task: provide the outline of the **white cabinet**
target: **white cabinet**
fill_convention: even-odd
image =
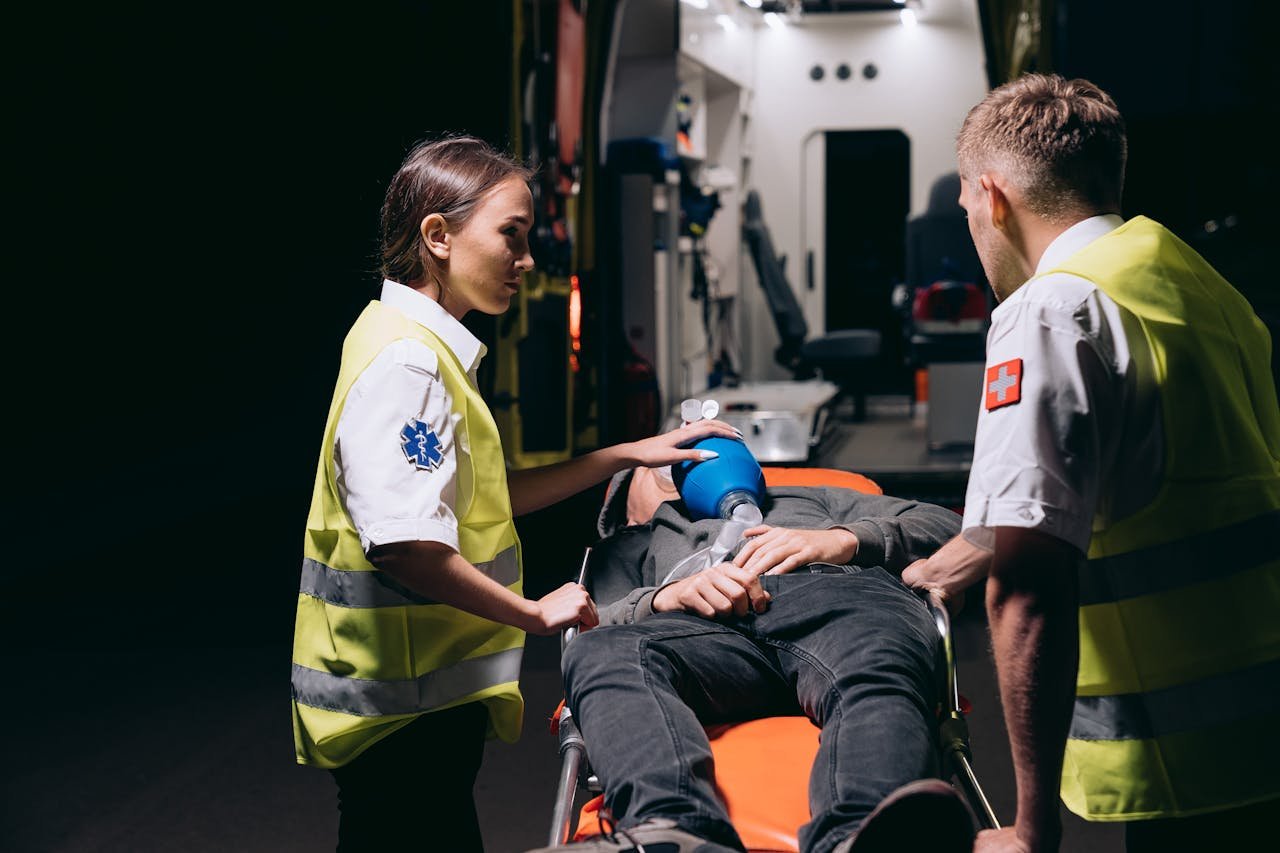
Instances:
[[[749,130],[750,90],[691,55],[681,51],[678,57],[677,148],[685,175],[706,195],[714,193],[720,202],[702,233],[689,233],[701,229],[682,227],[678,248],[678,276],[672,294],[676,320],[673,337],[678,373],[667,387],[678,390],[667,399],[680,398],[704,389],[713,366],[723,351],[736,369],[742,369],[738,330],[737,299],[740,294],[744,261],[741,236],[741,208],[744,182],[749,164],[744,136]],[[695,278],[700,263],[706,275],[705,296]]]

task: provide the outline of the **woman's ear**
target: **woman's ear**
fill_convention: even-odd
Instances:
[[[445,219],[439,213],[432,213],[423,219],[420,225],[420,231],[426,249],[437,259],[443,261],[449,259],[450,245],[450,237]]]

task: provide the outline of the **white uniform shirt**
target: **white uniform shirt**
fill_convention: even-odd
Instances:
[[[400,339],[384,348],[352,385],[336,429],[334,460],[339,496],[352,519],[366,552],[376,545],[405,541],[436,541],[458,550],[457,518],[464,516],[471,499],[469,483],[458,483],[459,460],[466,461],[465,432],[457,430],[458,415],[454,414],[433,350],[418,340]],[[443,341],[466,368],[474,385],[476,368],[487,350],[469,331],[428,296],[388,279],[383,284],[380,301],[426,327]],[[423,468],[408,457],[400,432],[414,419],[423,422],[439,441],[439,462]]]
[[[1078,276],[1056,273],[1026,282],[993,311],[987,344],[986,371],[963,521],[964,535],[974,543],[990,547],[996,526],[1040,529],[1087,552],[1095,514],[1108,523],[1136,511],[1152,499],[1160,484],[1163,465],[1163,434],[1157,390],[1151,382],[1140,384],[1134,359],[1149,359],[1149,351],[1134,318],[1094,285]],[[1044,252],[1036,273],[1057,267],[1082,248],[1124,223],[1118,215],[1089,217],[1061,233]],[[1130,337],[1140,345],[1131,351]]]

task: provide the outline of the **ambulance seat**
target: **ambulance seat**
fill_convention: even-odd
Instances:
[[[914,417],[916,400],[928,399],[927,445],[931,451],[972,446],[976,425],[976,389],[980,386],[992,300],[980,259],[969,231],[965,210],[959,203],[961,180],[958,172],[941,175],[931,186],[926,211],[908,220],[905,237],[905,280],[895,287],[893,303],[902,320],[905,366],[916,373],[917,379],[909,410]]]
[[[905,235],[905,285],[913,291],[939,280],[957,280],[974,283],[981,289],[986,287],[985,274],[968,228],[966,214],[959,201],[961,179],[958,173],[952,172],[941,176],[932,184],[925,212],[907,220]]]
[[[991,307],[985,274],[968,228],[965,211],[959,202],[960,176],[952,171],[941,176],[933,183],[925,212],[908,220],[906,228],[905,265],[906,276],[901,291],[895,298],[903,318],[908,363],[921,368],[935,362],[981,361],[984,357],[985,338]]]
[[[841,396],[850,396],[854,402],[854,420],[863,420],[868,382],[880,353],[882,335],[875,329],[841,329],[811,338],[803,312],[786,276],[782,260],[776,255],[769,230],[763,219],[758,191],[750,190],[743,207],[743,235],[751,252],[759,281],[771,311],[780,340],[774,354],[776,362],[790,371],[797,380],[809,379],[819,375],[838,386]]]

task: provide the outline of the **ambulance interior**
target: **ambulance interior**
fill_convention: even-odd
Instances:
[[[745,3],[716,0],[617,3],[607,33],[586,32],[583,64],[559,57],[556,79],[582,79],[587,100],[598,77],[599,120],[575,128],[560,103],[542,110],[562,153],[559,183],[568,213],[559,257],[577,261],[570,298],[579,308],[564,445],[624,440],[677,424],[682,400],[716,400],[720,417],[738,427],[761,462],[836,467],[872,476],[889,491],[958,504],[971,457],[990,297],[959,203],[952,144],[965,111],[989,88],[979,8],[967,1]],[[531,446],[517,403],[498,415],[513,458],[552,459],[556,448]],[[551,89],[546,82],[528,86],[525,139],[537,139],[535,93]],[[558,36],[565,44],[576,35],[561,9]],[[528,366],[506,376],[517,384],[535,381]]]

